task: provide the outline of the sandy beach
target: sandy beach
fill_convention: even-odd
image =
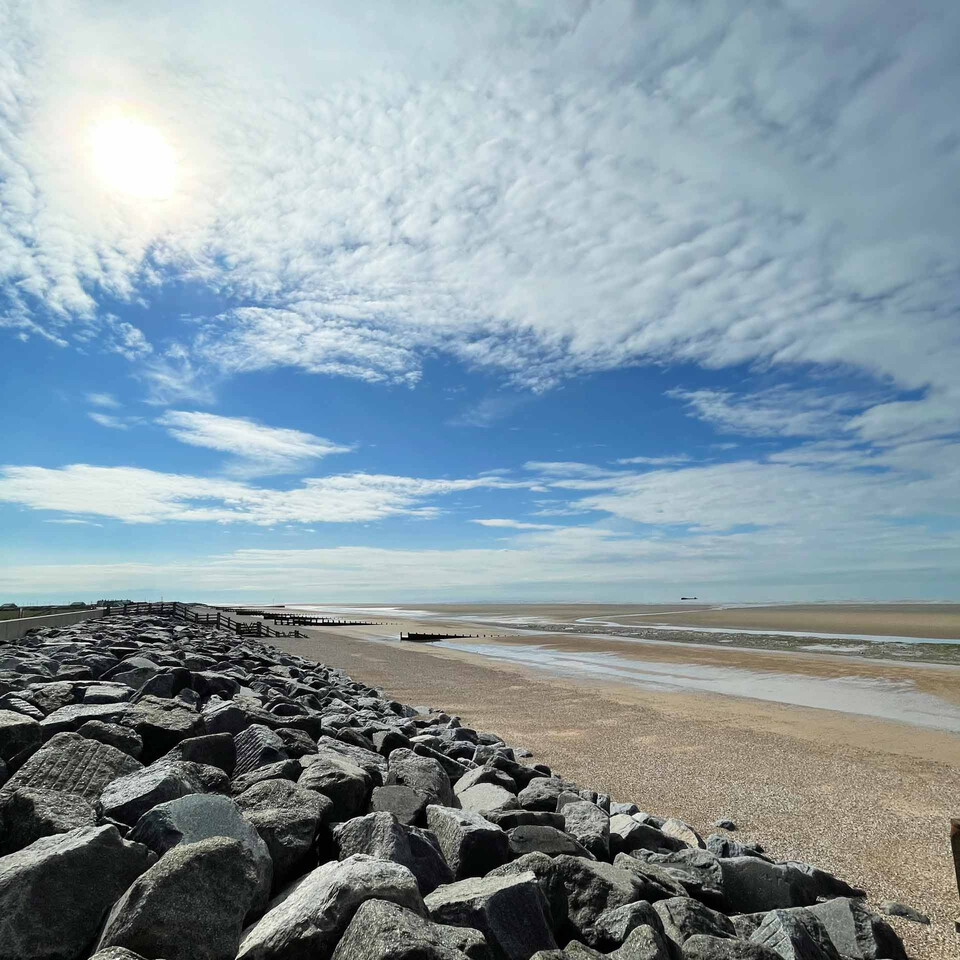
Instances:
[[[539,762],[621,799],[633,799],[654,813],[679,815],[706,833],[717,816],[730,816],[740,825],[740,836],[761,841],[775,857],[808,860],[868,889],[872,904],[887,899],[904,901],[932,916],[930,927],[893,919],[912,957],[945,960],[956,956],[958,939],[952,922],[960,913],[948,838],[950,817],[960,814],[960,734],[851,713],[706,692],[661,691],[614,679],[572,675],[427,644],[384,642],[382,628],[310,629],[308,639],[276,641],[282,648],[341,668],[405,702],[439,706],[480,729],[492,730],[529,747]],[[630,655],[670,661],[679,673],[691,666],[799,672],[809,678],[842,679],[853,668],[879,680],[911,685],[956,704],[960,670],[943,666],[854,662],[837,656],[647,644]],[[540,640],[558,649],[609,647],[614,641],[559,634]],[[495,643],[505,646],[530,643],[528,637],[505,634]],[[444,608],[445,616],[483,615],[482,611]]]

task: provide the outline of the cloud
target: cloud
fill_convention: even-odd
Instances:
[[[225,452],[238,459],[233,466],[236,471],[249,475],[291,473],[301,471],[313,461],[333,454],[351,452],[355,447],[338,443],[298,430],[265,426],[250,419],[225,417],[208,413],[170,410],[156,420],[171,436],[183,443]]]
[[[474,519],[470,522],[488,527],[513,529],[520,530],[554,530],[558,529],[555,525],[549,524],[542,524],[505,519],[490,518],[492,519]]]
[[[113,429],[125,430],[129,429],[129,425],[125,420],[112,415],[94,411],[89,411],[88,415],[90,419],[101,426]]]
[[[242,481],[167,473],[132,467],[104,467],[76,464],[57,469],[29,466],[7,466],[0,468],[0,500],[36,509],[110,518],[133,524],[178,522],[247,523],[264,526],[281,523],[344,523],[373,521],[397,515],[423,519],[437,516],[440,508],[424,502],[443,495],[469,490],[531,488],[534,484],[491,477],[468,479],[425,479],[360,473],[305,479],[298,488],[282,489],[254,486]]]
[[[86,393],[86,401],[92,405],[110,409],[118,409],[121,405],[111,393]]]
[[[470,407],[462,411],[447,421],[449,425],[487,428],[510,416],[520,407],[529,401],[529,396],[515,395],[496,395],[484,398]]]
[[[852,413],[868,405],[870,400],[846,394],[832,394],[816,389],[799,389],[781,385],[765,390],[739,395],[730,391],[709,389],[687,390],[678,388],[668,391],[668,395],[685,402],[690,416],[711,424],[721,432],[750,436],[818,436],[843,430]]]
[[[638,456],[627,458],[621,458],[614,461],[617,465],[638,465],[657,466],[676,465],[690,462],[692,458],[688,455],[682,453],[681,455],[657,457]]]
[[[957,398],[952,385],[960,345],[954,311],[958,267],[957,119],[942,106],[960,98],[960,74],[951,40],[960,26],[960,8],[942,0],[915,7],[860,2],[755,5],[723,0],[691,17],[684,4],[560,1],[546,5],[426,3],[414,13],[388,5],[290,4],[268,12],[246,3],[240,16],[212,4],[150,8],[152,30],[143,30],[144,5],[40,1],[4,10],[0,33],[10,40],[0,82],[8,93],[0,107],[0,281],[18,300],[4,324],[65,343],[110,300],[155,304],[167,280],[214,293],[221,306],[173,333],[192,369],[224,377],[280,366],[371,381],[417,383],[425,358],[443,354],[527,388],[545,389],[566,377],[638,363],[693,362],[713,369],[743,363],[783,369],[852,369],[902,389]],[[89,170],[87,128],[117,97],[124,90],[123,106],[165,137],[179,165],[178,190],[167,202],[133,202],[107,189]],[[133,330],[120,327],[108,344],[150,371],[160,391],[200,382],[172,374]],[[922,420],[939,414],[922,400],[899,398],[911,411],[883,410],[872,418]]]

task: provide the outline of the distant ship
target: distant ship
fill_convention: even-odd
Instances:
[[[682,596],[684,597],[680,597],[681,601],[688,600],[696,600],[699,598],[695,597],[688,597]]]

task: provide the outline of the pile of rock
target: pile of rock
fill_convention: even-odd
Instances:
[[[443,712],[400,704],[332,669],[281,652],[258,641],[154,618],[114,617],[61,629],[43,629],[0,649],[0,960],[137,960],[530,960],[721,960],[904,959],[903,945],[887,923],[864,907],[862,892],[806,863],[772,861],[757,847],[720,832],[704,838],[680,819],[658,817],[570,782],[541,765],[529,766],[495,734],[470,729]]]

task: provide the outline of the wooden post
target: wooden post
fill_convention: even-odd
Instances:
[[[216,625],[217,629],[220,629],[221,623],[221,611],[218,610],[216,616]]]
[[[958,889],[958,895],[960,895],[960,819],[951,819],[951,844]],[[960,919],[956,922],[960,923]]]

